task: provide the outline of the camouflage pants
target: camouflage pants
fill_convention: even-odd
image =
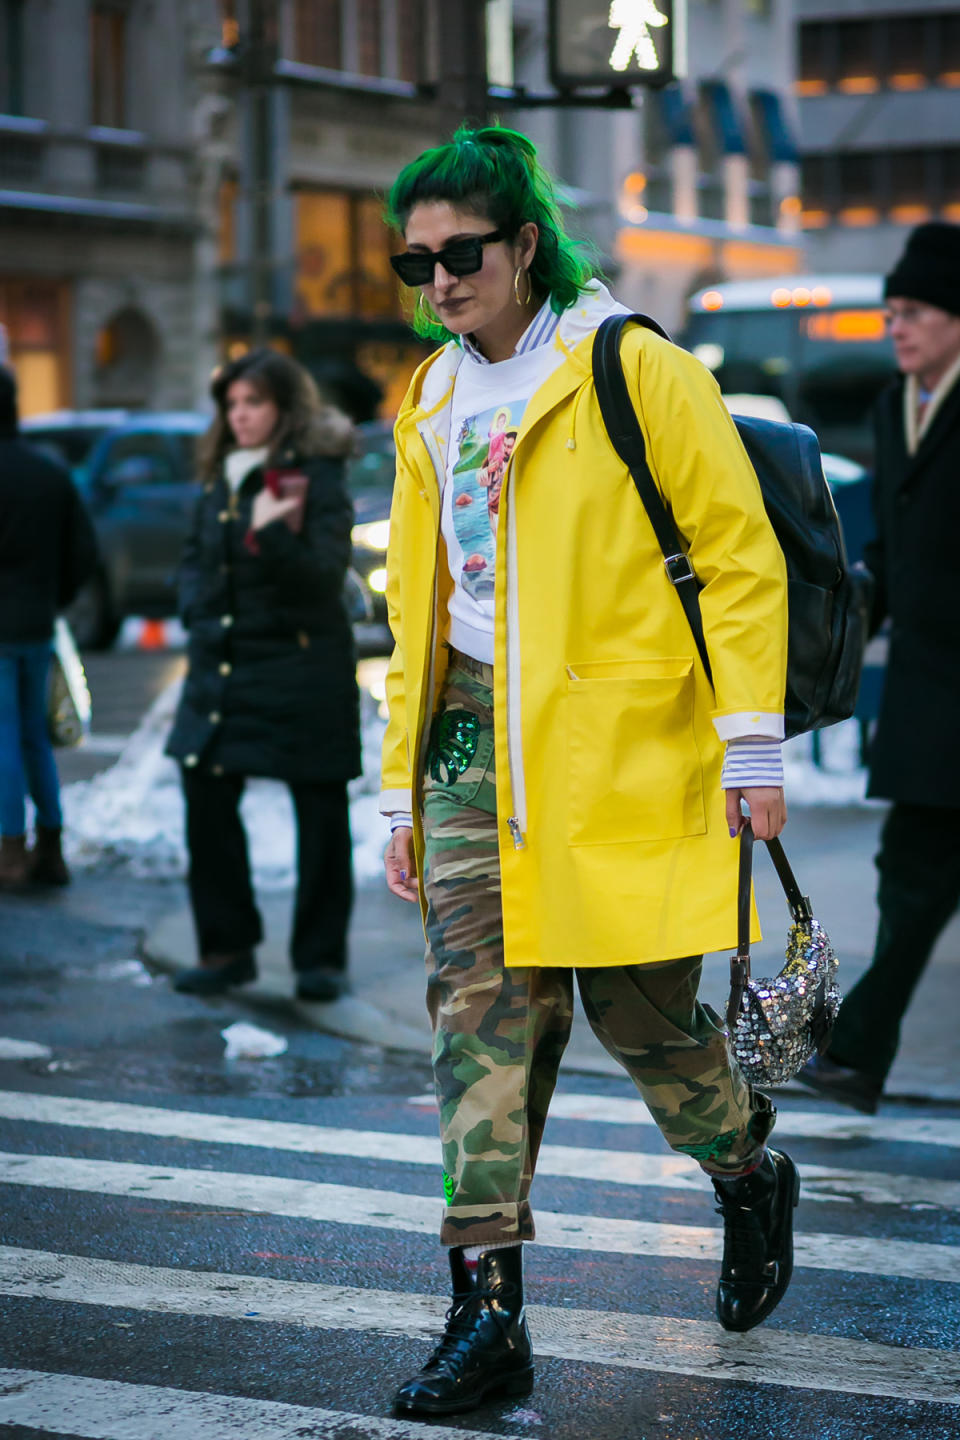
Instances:
[[[546,1117],[573,1016],[573,972],[564,968],[504,966],[493,752],[492,669],[456,655],[431,735],[424,786],[427,1000],[433,1027],[433,1066],[440,1117],[446,1207],[440,1237],[449,1246],[534,1238],[529,1194]],[[756,1163],[776,1115],[767,1097],[749,1088],[729,1059],[725,1036],[712,1013],[697,1001],[701,956],[657,964],[576,970],[585,1015],[599,1040],[633,1079],[669,1146],[696,1159],[711,1174],[737,1173]]]

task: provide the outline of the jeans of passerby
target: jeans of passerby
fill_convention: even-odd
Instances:
[[[896,803],[886,819],[877,858],[879,923],[872,964],[843,1000],[829,1046],[829,1059],[868,1075],[882,1085],[893,1064],[899,1046],[901,1023],[938,939],[960,904],[960,809]]]
[[[201,957],[240,953],[253,949],[263,938],[262,921],[254,899],[245,829],[238,811],[246,780],[240,775],[216,775],[199,767],[181,767],[186,807],[186,830],[189,859],[188,885]],[[344,972],[347,964],[347,933],[353,898],[352,857],[346,782],[291,782],[298,832],[298,879],[290,953],[295,972],[319,969]]]
[[[38,825],[51,829],[59,828],[62,822],[58,775],[47,725],[47,686],[52,651],[50,642],[31,643],[0,643],[0,834],[9,837],[24,835],[26,825],[25,797],[29,794],[35,805]]]

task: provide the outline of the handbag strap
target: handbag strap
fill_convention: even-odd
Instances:
[[[730,1030],[734,1027],[750,975],[750,931],[752,864],[754,837],[751,823],[747,818],[741,831],[738,873],[737,922],[737,952],[730,960],[731,987],[725,1022]],[[779,838],[764,841],[785,894],[794,923],[808,922],[812,917],[812,908],[808,897],[803,897]]]
[[[621,335],[627,324],[636,323],[654,331],[665,339],[670,339],[656,321],[643,314],[618,314],[605,318],[595,335],[592,353],[593,376],[597,398],[607,433],[613,447],[629,471],[663,554],[666,573],[682,605],[707,677],[712,685],[712,672],[708,655],[698,597],[700,587],[670,513],[658,489],[647,460],[644,439],[624,376],[620,352]]]

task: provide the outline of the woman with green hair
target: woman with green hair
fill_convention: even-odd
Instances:
[[[783,558],[765,514],[758,483],[710,374],[693,358],[647,328],[629,327],[621,352],[652,470],[691,552],[714,679],[711,687],[643,507],[605,432],[591,375],[593,337],[604,317],[622,311],[564,230],[553,185],[528,138],[504,128],[464,130],[404,168],[390,194],[390,219],[407,246],[392,262],[403,283],[420,290],[413,324],[442,345],[417,370],[396,422],[397,472],[391,521],[387,596],[396,646],[389,671],[381,808],[392,819],[385,874],[391,891],[422,906],[446,1197],[440,1240],[449,1248],[454,1295],[443,1338],[421,1372],[398,1391],[400,1411],[440,1415],[474,1408],[494,1393],[525,1394],[533,1383],[532,1352],[523,1312],[522,1244],[535,1236],[529,1192],[549,1103],[571,1024],[574,973],[590,1026],[635,1082],[669,1146],[697,1160],[713,1180],[726,1231],[716,1313],[725,1329],[747,1330],[767,1317],[786,1291],[792,1267],[792,1214],[800,1186],[790,1158],[766,1146],[776,1112],[732,1064],[718,1018],[696,1000],[703,952],[735,944],[736,844],[746,800],[757,837],[774,837],[785,823],[780,757],[786,650],[786,591]]]

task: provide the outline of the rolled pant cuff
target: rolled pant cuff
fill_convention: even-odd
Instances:
[[[532,1212],[527,1202],[484,1206],[449,1206],[445,1210],[440,1233],[441,1244],[448,1246],[496,1245],[519,1241],[531,1241],[536,1237]]]

